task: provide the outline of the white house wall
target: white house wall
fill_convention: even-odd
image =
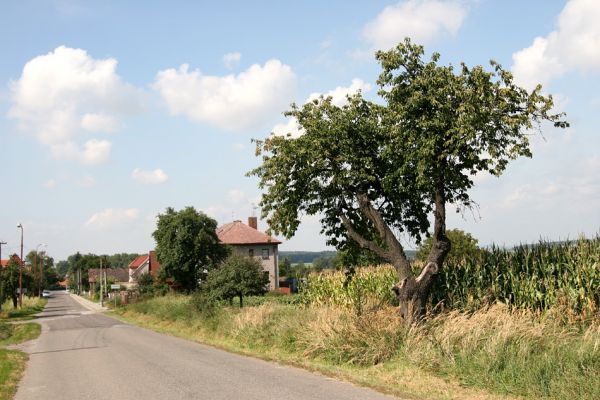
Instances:
[[[261,261],[263,270],[269,272],[269,289],[274,290],[278,288],[279,279],[278,266],[278,245],[266,244],[264,245],[230,245],[236,253],[245,256],[249,256],[252,249],[253,253],[253,256]],[[263,250],[268,250],[268,258],[263,258]]]

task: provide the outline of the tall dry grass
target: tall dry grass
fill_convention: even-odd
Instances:
[[[353,308],[328,305],[308,306],[268,303],[246,308],[225,308],[208,318],[193,310],[183,311],[192,303],[183,296],[166,297],[131,305],[128,310],[130,318],[139,308],[145,319],[154,315],[160,327],[185,331],[185,336],[231,349],[276,359],[286,359],[301,363],[314,362],[334,368],[349,367],[364,381],[389,384],[399,394],[405,383],[396,382],[398,369],[409,368],[411,376],[421,375],[428,383],[433,375],[472,388],[484,389],[495,393],[534,399],[587,399],[600,398],[600,328],[598,324],[570,325],[557,320],[552,313],[510,309],[507,305],[499,304],[472,312],[454,311],[441,313],[416,325],[407,325],[399,316],[395,307],[387,306],[363,310],[359,315]],[[463,393],[449,398],[471,398]],[[176,313],[168,314],[171,300]]]

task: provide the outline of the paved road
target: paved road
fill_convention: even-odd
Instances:
[[[235,400],[239,399],[334,400],[393,399],[368,389],[361,388],[301,370],[232,354],[202,345],[160,334],[126,324],[85,308],[66,293],[55,292],[38,320],[42,325],[42,335],[36,340],[21,347],[31,355],[16,396],[16,400],[43,399],[106,399],[115,400],[186,399]]]

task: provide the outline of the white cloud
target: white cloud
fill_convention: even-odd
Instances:
[[[119,209],[108,208],[100,212],[94,214],[88,219],[84,225],[86,228],[95,229],[103,229],[134,220],[139,216],[139,210],[135,208]]]
[[[513,65],[512,70],[518,83],[529,89],[533,89],[538,82],[546,86],[553,80],[572,70],[586,71],[600,69],[600,23],[600,3],[596,0],[571,0],[565,6],[558,18],[558,28],[545,37],[538,37],[534,39],[532,45],[513,54]]]
[[[243,203],[245,201],[246,197],[244,192],[238,189],[233,189],[228,192],[227,197],[229,202],[236,205],[239,204]]]
[[[237,75],[215,76],[203,75],[199,70],[189,71],[189,66],[185,64],[178,69],[169,69],[158,72],[153,88],[159,91],[173,115],[184,115],[195,121],[206,122],[223,129],[234,131],[256,128],[287,107],[293,97],[297,79],[291,68],[277,60],[269,60],[263,66],[256,64]]]
[[[43,186],[46,188],[50,189],[54,188],[57,184],[56,180],[52,179],[49,179],[49,180],[45,182]]]
[[[82,147],[71,141],[50,145],[52,154],[57,158],[76,161],[86,165],[95,165],[103,163],[108,159],[112,145],[110,141],[104,140],[91,139],[85,142]]]
[[[83,187],[84,188],[90,188],[94,186],[95,186],[96,181],[95,178],[90,175],[85,175],[79,182],[79,186]]]
[[[20,129],[35,135],[40,142],[53,148],[62,148],[69,147],[69,151],[52,151],[56,154],[64,154],[71,159],[78,159],[83,162],[95,163],[98,157],[93,154],[101,141],[90,142],[82,147],[75,143],[76,137],[86,132],[115,132],[119,127],[119,117],[140,111],[141,105],[141,98],[138,90],[122,81],[116,73],[117,61],[112,58],[96,60],[89,56],[85,50],[60,46],[50,53],[33,58],[25,64],[20,78],[10,83],[12,103],[8,116],[16,120]],[[73,151],[88,151],[75,157]],[[110,150],[110,146],[103,145],[104,150]]]
[[[419,0],[408,0],[385,8],[376,18],[368,23],[363,30],[363,37],[372,45],[373,49],[382,50],[388,50],[402,41],[408,36],[416,43],[428,43],[440,36],[449,34],[455,36],[468,13],[463,1]]]
[[[137,168],[132,171],[132,178],[138,182],[144,184],[151,184],[153,185],[158,184],[162,184],[168,180],[168,175],[161,169],[156,169],[152,171],[144,171]]]
[[[241,59],[241,54],[238,52],[230,52],[232,53],[228,53],[223,56],[223,62],[226,68],[231,69],[235,67],[239,64],[239,62]]]
[[[355,78],[348,87],[339,86],[323,94],[324,97],[332,97],[332,103],[337,106],[340,107],[347,103],[347,96],[355,94],[359,91],[364,92],[371,90],[371,85],[357,78]],[[291,138],[296,138],[302,135],[304,132],[295,118],[291,117],[284,123],[276,124],[272,129],[272,133],[276,136],[287,136],[289,133]],[[309,102],[320,97],[321,93],[316,92],[310,94],[305,103]]]
[[[119,122],[115,117],[104,114],[100,114],[88,113],[84,114],[81,120],[81,124],[83,129],[91,132],[114,132],[118,130],[119,126]]]
[[[351,83],[350,86],[346,87],[339,86],[332,90],[331,90],[324,94],[324,97],[332,97],[332,103],[337,106],[340,107],[347,103],[347,96],[355,94],[359,91],[364,92],[371,90],[371,85],[361,80],[362,79],[354,78]],[[322,94],[318,93],[311,93],[308,98],[306,102],[308,102],[318,98]]]
[[[276,124],[272,130],[272,134],[276,136],[286,136],[289,134],[291,138],[297,138],[304,134],[304,131],[299,124],[296,118],[290,117],[286,123]]]

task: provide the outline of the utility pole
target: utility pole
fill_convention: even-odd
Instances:
[[[8,243],[4,241],[0,241],[0,260],[3,258],[1,257],[2,251],[2,245],[4,245]]]
[[[103,308],[103,281],[102,262],[102,256],[100,259],[100,280],[99,285],[100,283],[100,299],[101,305]]]
[[[16,226],[21,229],[21,239],[20,254],[20,258],[19,279],[19,308],[22,309],[22,300],[23,294],[22,281],[23,259],[23,225],[20,223]]]

